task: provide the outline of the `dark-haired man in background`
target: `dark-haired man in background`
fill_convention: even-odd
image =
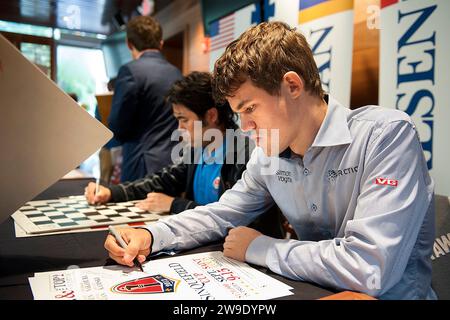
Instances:
[[[121,142],[123,147],[122,182],[136,180],[154,172],[171,163],[170,154],[173,144],[170,138],[173,131],[177,128],[176,121],[171,112],[170,108],[164,100],[165,95],[173,83],[182,77],[180,71],[166,60],[160,52],[163,46],[161,25],[151,17],[139,16],[130,20],[127,25],[127,44],[134,60],[120,68],[116,81],[111,113],[108,120],[110,129],[114,132],[114,137]]]
[[[227,148],[222,141],[211,143],[203,139],[206,130],[219,130],[223,138],[227,129],[238,129],[234,119],[235,115],[227,103],[217,107],[212,96],[211,75],[206,72],[193,72],[175,83],[169,91],[167,97],[168,102],[172,105],[173,114],[178,121],[178,130],[187,134],[188,142],[192,149],[187,151],[200,151],[190,157],[186,153],[183,158],[183,162],[167,166],[156,172],[138,180],[107,187],[101,186],[99,191],[95,194],[95,183],[90,183],[86,189],[86,196],[89,203],[97,203],[118,202],[134,200],[142,200],[137,206],[145,210],[160,212],[168,212],[175,214],[194,207],[217,201],[222,193],[233,186],[241,176],[254,145],[243,135],[239,136],[243,141],[238,147]],[[201,132],[195,133],[195,121],[201,122]],[[186,197],[181,197],[183,192]],[[227,163],[226,158],[230,158]]]

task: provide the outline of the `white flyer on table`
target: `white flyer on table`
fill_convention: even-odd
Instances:
[[[216,251],[150,261],[142,265],[145,272],[118,265],[112,266],[64,270],[51,272],[36,273],[34,278],[29,279],[34,298],[38,300],[84,300],[88,299],[93,300],[103,299],[114,300],[234,300],[238,299],[249,300],[266,300],[291,295],[291,287],[266,275],[244,263],[224,257],[222,252]]]

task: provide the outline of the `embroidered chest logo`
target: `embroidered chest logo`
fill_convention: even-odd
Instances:
[[[398,185],[398,180],[391,179],[378,177],[378,178],[375,179],[375,184],[380,185],[385,185],[395,187],[399,186]]]
[[[278,181],[286,183],[292,183],[292,175],[291,171],[278,170],[276,173],[276,175],[278,179]]]
[[[327,175],[327,180],[331,182],[336,180],[338,177],[350,174],[353,174],[358,172],[358,166],[354,166],[356,167],[352,167],[344,169],[335,169],[337,170],[332,169],[328,170]]]

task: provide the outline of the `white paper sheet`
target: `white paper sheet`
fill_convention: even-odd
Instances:
[[[143,265],[145,273],[123,266],[114,266],[74,269],[50,272],[36,273],[34,278],[29,279],[34,298],[38,300],[108,299],[113,300],[234,300],[238,299],[247,300],[264,300],[291,295],[291,287],[260,272],[244,263],[224,257],[221,251],[203,253],[176,257],[153,261],[149,261]]]

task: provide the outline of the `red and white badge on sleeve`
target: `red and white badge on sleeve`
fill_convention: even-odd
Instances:
[[[375,183],[378,185],[384,185],[388,186],[397,187],[398,185],[398,180],[386,178],[379,177],[375,179]]]

